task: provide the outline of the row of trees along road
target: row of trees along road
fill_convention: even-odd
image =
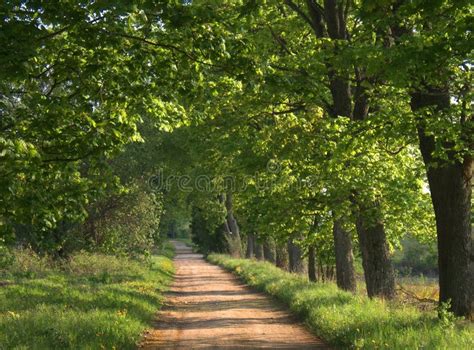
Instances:
[[[111,3],[76,1],[54,4],[4,2],[0,8],[2,15],[0,90],[1,228],[5,244],[16,242],[20,225],[38,231],[40,241],[58,233],[58,223],[66,221],[85,226],[92,204],[116,188],[146,182],[146,176],[162,167],[164,175],[186,175],[194,183],[204,175],[211,179],[211,190],[186,192],[173,187],[160,191],[154,200],[168,225],[173,209],[188,207],[196,240],[203,249],[240,254],[244,245],[248,256],[263,257],[293,271],[302,270],[302,256],[308,254],[310,279],[331,277],[333,264],[339,288],[355,291],[354,252],[361,255],[368,297],[394,298],[395,280],[389,252],[408,233],[426,241],[438,239],[440,302],[450,302],[452,312],[472,319],[474,303],[474,259],[471,216],[473,130],[472,117],[472,46],[469,1],[441,1],[262,0],[224,1],[135,1]],[[122,172],[133,157],[119,158],[124,150],[141,159],[126,176]],[[145,142],[138,152],[126,145],[135,142]]]

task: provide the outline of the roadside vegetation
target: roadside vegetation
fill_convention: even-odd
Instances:
[[[335,283],[312,283],[304,276],[288,273],[267,262],[261,262],[248,259],[235,259],[226,255],[212,254],[207,257],[210,262],[217,264],[238,275],[247,284],[274,297],[288,306],[296,314],[300,316],[314,333],[332,345],[344,348],[389,349],[472,349],[474,345],[474,326],[468,322],[457,319],[444,306],[439,309],[440,319],[435,311],[423,312],[412,306],[407,306],[395,301],[386,302],[380,299],[370,299],[362,295],[355,295],[338,289]]]
[[[10,265],[0,269],[0,349],[135,349],[144,330],[149,327],[153,318],[163,301],[163,294],[172,278],[173,266],[170,257],[173,253],[168,246],[157,255],[153,255],[145,261],[133,260],[124,256],[118,257],[96,253],[79,252],[72,255],[67,262],[57,262],[45,257],[40,257],[29,250],[15,250]]]
[[[25,290],[52,298],[84,284],[92,299],[113,292],[103,287],[123,274],[101,270],[110,255],[130,266],[141,260],[139,278],[129,275],[117,285],[147,279],[154,249],[167,238],[190,233],[198,251],[265,260],[287,271],[306,275],[311,282],[336,282],[338,289],[373,299],[366,308],[400,300],[400,294],[412,296],[409,305],[426,298],[426,309],[433,313],[437,304],[463,319],[474,321],[474,284],[472,218],[472,181],[474,174],[472,4],[466,0],[421,1],[403,0],[287,0],[67,1],[54,1],[0,1],[0,266],[11,277],[2,277],[2,293],[33,283]],[[15,273],[11,256],[21,260],[31,250],[45,270]],[[3,297],[0,307],[11,322],[26,315],[21,306],[7,308],[10,298]],[[84,259],[99,268],[90,275],[70,268]],[[441,332],[437,322],[419,323],[434,328],[432,339]],[[49,329],[37,337],[64,339]],[[410,332],[399,340],[387,333],[389,345],[410,338]],[[64,296],[64,306],[57,319],[72,306]],[[9,340],[15,333],[7,329],[0,336]],[[103,313],[113,321],[122,316]],[[77,320],[86,319],[78,310]]]

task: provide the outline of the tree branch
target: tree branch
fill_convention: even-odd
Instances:
[[[327,21],[324,9],[318,3],[313,0],[307,0],[306,3],[313,23],[312,27],[317,37],[327,37],[327,31],[326,27],[325,22],[327,23]]]
[[[292,53],[288,48],[286,43],[285,40],[275,33],[272,28],[271,25],[268,25],[270,31],[274,39],[281,47],[284,51],[291,55],[292,55]]]
[[[291,0],[285,0],[285,3],[293,10],[303,19],[311,26],[312,26],[312,24],[311,20],[304,12],[300,7]]]

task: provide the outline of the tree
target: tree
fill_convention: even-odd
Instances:
[[[384,225],[380,218],[374,219],[369,217],[374,214],[379,216],[379,206],[376,202],[372,203],[361,203],[356,189],[352,198],[357,211],[357,230],[362,254],[364,271],[369,297],[378,296],[389,298],[393,298],[395,291],[393,269],[390,262],[388,247]],[[357,121],[367,118],[369,108],[368,95],[363,83],[366,79],[364,72],[364,67],[354,65],[355,75],[355,86],[352,91],[350,75],[346,70],[340,69],[328,60],[324,60],[332,101],[327,112],[333,117],[347,117]],[[324,7],[313,1],[306,1],[307,13],[296,3],[290,0],[285,3],[298,14],[310,26],[317,38],[321,39],[326,38],[332,40],[333,44],[331,49],[335,55],[350,35],[347,24],[349,20],[350,3],[338,2],[334,0],[324,2]],[[340,256],[349,256],[349,252],[337,254]],[[341,247],[349,248],[348,244]]]
[[[164,42],[176,34],[171,28],[181,25],[172,17],[186,6],[169,6],[163,1],[137,8],[137,2],[122,4],[67,1],[58,6],[51,2],[7,2],[0,4],[2,33],[0,67],[0,156],[2,160],[0,167],[0,231],[13,239],[15,228],[22,225],[31,225],[44,242],[60,221],[81,222],[87,215],[86,204],[117,183],[107,171],[109,160],[129,143],[142,141],[136,127],[145,114],[164,117],[162,122],[174,120],[163,113],[173,103],[163,104],[161,98],[171,98],[164,85],[157,87],[155,79],[171,82],[174,73],[170,65],[177,48]],[[153,42],[146,40],[147,35],[158,36],[161,41]],[[167,26],[166,35],[159,23]],[[152,65],[161,69],[148,69]]]
[[[368,26],[373,26],[381,34],[377,44],[382,47],[384,56],[376,59],[385,60],[385,66],[391,68],[383,72],[384,77],[395,87],[404,89],[406,93],[405,103],[409,104],[412,113],[408,116],[416,128],[420,149],[426,169],[426,173],[436,220],[439,263],[440,302],[449,302],[451,310],[458,315],[473,319],[474,295],[473,243],[471,218],[472,214],[473,137],[472,116],[469,112],[472,99],[471,63],[472,59],[472,40],[468,22],[473,20],[469,10],[470,3],[463,1],[449,1],[430,4],[395,1],[383,4],[365,1],[362,8],[362,15]],[[392,13],[389,17],[382,18],[381,13]]]

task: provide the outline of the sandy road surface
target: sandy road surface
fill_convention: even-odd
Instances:
[[[141,347],[148,349],[253,349],[260,348],[283,349],[329,349],[322,341],[312,335],[286,311],[279,307],[266,296],[249,289],[231,274],[216,266],[207,263],[201,255],[194,253],[181,242],[174,242],[177,252],[175,259],[176,271],[175,279],[164,306],[158,315],[153,329],[146,333]]]

